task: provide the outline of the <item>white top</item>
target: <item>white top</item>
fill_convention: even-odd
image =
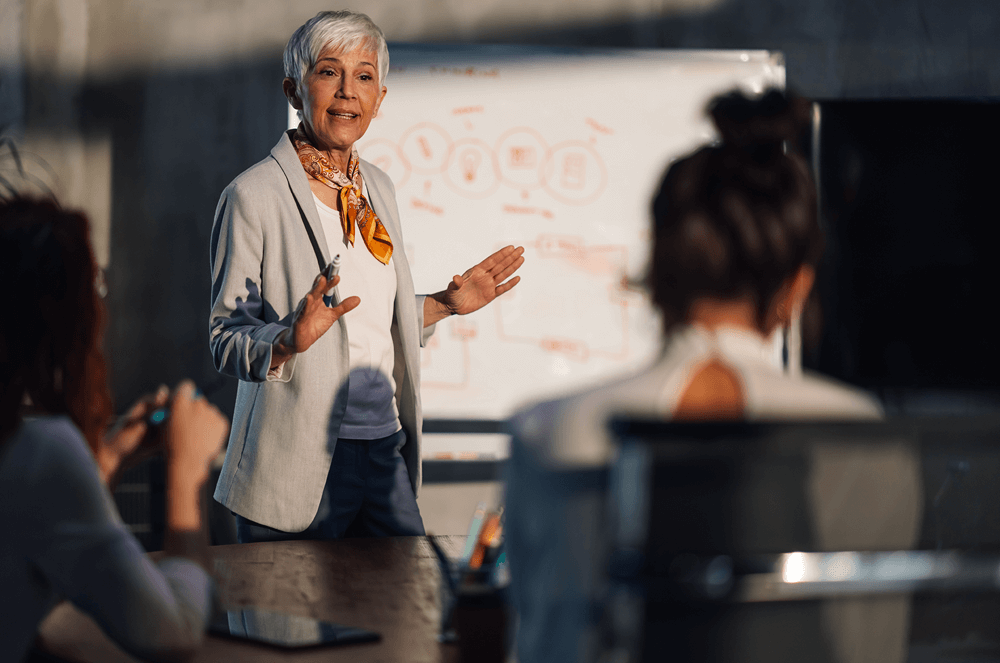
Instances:
[[[734,369],[741,383],[745,402],[744,415],[747,420],[786,419],[877,419],[883,416],[882,408],[872,397],[857,389],[810,372],[789,375],[776,362],[772,342],[759,334],[743,328],[725,327],[711,331],[695,326],[680,326],[669,335],[660,358],[653,366],[636,375],[578,395],[526,411],[515,419],[519,433],[540,455],[556,464],[570,466],[604,466],[610,458],[611,442],[605,432],[607,417],[614,413],[670,418],[696,371],[715,356]],[[557,422],[547,421],[552,416],[559,417]]]
[[[210,607],[211,581],[202,567],[187,559],[167,558],[154,565],[121,521],[111,497],[99,475],[95,459],[78,429],[68,418],[60,416],[27,420],[10,439],[0,442],[0,585],[3,594],[0,604],[0,661],[21,661],[34,639],[40,622],[62,598],[88,613],[120,646],[135,655],[156,661],[171,650],[193,648],[202,640]]]
[[[604,558],[608,535],[602,527],[606,496],[600,472],[612,460],[613,446],[605,426],[613,413],[670,420],[691,379],[706,362],[716,358],[734,370],[741,384],[747,420],[868,420],[882,418],[882,407],[864,392],[811,373],[787,374],[775,361],[772,343],[755,332],[726,327],[715,331],[685,325],[670,333],[659,361],[645,371],[615,383],[524,410],[513,418],[511,452],[506,483],[506,539],[514,604],[521,616],[517,649],[521,663],[561,660],[591,661],[599,646],[591,608],[603,598]],[[919,461],[911,451],[902,448],[855,457],[815,456],[807,484],[810,514],[818,545],[824,549],[906,549],[915,544],[922,505]],[[908,599],[893,597],[878,600],[858,599],[825,606],[823,616],[836,662],[852,663],[870,660],[899,663],[905,658]],[[560,470],[576,470],[570,476]]]
[[[338,211],[326,205],[313,195],[328,244],[330,256],[341,256],[340,282],[336,290],[340,301],[354,295],[361,299],[359,306],[344,316],[348,338],[350,361],[350,380],[348,408],[339,433],[340,438],[376,439],[399,431],[398,412],[394,396],[396,385],[393,373],[395,353],[391,333],[397,282],[391,257],[388,264],[381,263],[372,255],[357,232],[352,246],[343,231]],[[364,196],[370,201],[367,185],[363,184]]]

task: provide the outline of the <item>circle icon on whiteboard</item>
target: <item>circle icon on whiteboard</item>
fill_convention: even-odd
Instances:
[[[411,168],[394,143],[385,138],[378,138],[364,144],[359,150],[359,157],[373,164],[388,175],[397,189],[403,186],[410,176]]]
[[[400,143],[401,152],[415,172],[427,174],[436,174],[444,170],[448,153],[452,143],[451,138],[443,129],[432,123],[426,122],[417,124],[404,133]]]
[[[607,171],[603,161],[594,149],[585,142],[573,140],[561,143],[553,147],[547,155],[545,166],[545,188],[556,199],[569,205],[582,205],[592,203],[599,198],[607,184]]]
[[[445,180],[456,193],[471,198],[483,198],[491,194],[500,183],[494,154],[487,144],[475,138],[463,138],[455,142],[450,151],[445,172]]]
[[[520,189],[536,189],[544,184],[543,173],[544,159],[548,149],[547,144],[538,132],[525,126],[506,131],[497,142],[495,152],[499,165],[500,178],[506,183]]]

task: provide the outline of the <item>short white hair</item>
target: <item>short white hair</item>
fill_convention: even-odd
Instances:
[[[383,86],[389,67],[389,57],[387,45],[383,32],[367,15],[349,10],[320,12],[296,30],[287,43],[283,56],[285,76],[295,81],[297,91],[301,91],[301,84],[315,65],[322,52],[328,49],[340,51],[351,51],[360,46],[368,46],[377,53],[378,85]]]

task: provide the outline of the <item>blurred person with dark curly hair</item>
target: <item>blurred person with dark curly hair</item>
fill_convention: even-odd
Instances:
[[[663,351],[651,367],[622,381],[524,410],[512,419],[513,436],[506,494],[507,538],[513,593],[521,621],[517,648],[520,661],[589,661],[598,644],[591,614],[601,571],[595,549],[601,547],[600,505],[554,479],[553,471],[606,468],[614,450],[606,425],[615,413],[672,420],[871,420],[883,417],[881,405],[865,392],[816,374],[787,372],[777,359],[772,335],[800,316],[812,286],[824,241],[817,219],[816,191],[805,160],[792,148],[809,121],[810,103],[772,90],[754,99],[737,92],[716,98],[708,109],[722,139],[671,164],[652,203],[653,245],[647,283],[664,323]],[[871,642],[879,642],[877,661],[903,660],[908,603],[893,598],[873,612],[834,608],[826,616],[837,661],[869,660]],[[909,457],[890,467],[883,479],[890,509],[859,526],[872,533],[865,541],[882,549],[909,548],[917,535],[920,499],[917,460]],[[818,540],[836,545],[846,540],[823,514],[840,507],[818,500],[813,506]],[[864,477],[838,476],[847,485]]]
[[[0,626],[1,660],[21,661],[32,649],[39,623],[63,598],[90,615],[110,637],[129,652],[149,660],[174,660],[192,653],[202,642],[210,603],[211,581],[200,563],[207,541],[198,496],[229,429],[226,417],[196,394],[194,384],[185,380],[171,395],[166,387],[136,403],[114,428],[109,429],[113,407],[102,346],[104,306],[97,289],[99,274],[90,242],[88,220],[82,213],[63,209],[53,200],[15,196],[0,202],[0,279],[6,286],[6,307],[17,319],[0,327],[0,522],[5,534],[0,539]],[[122,522],[108,489],[122,468],[162,448],[167,457],[166,556],[155,565]],[[162,430],[153,431],[146,418],[159,408],[169,408]]]

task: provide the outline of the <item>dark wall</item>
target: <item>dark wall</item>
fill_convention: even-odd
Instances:
[[[183,53],[149,53],[148,61],[163,61],[153,72],[122,59],[120,75],[113,71],[69,81],[56,70],[37,70],[38,56],[0,63],[0,126],[22,127],[27,136],[110,136],[112,150],[109,291],[111,318],[108,339],[113,384],[120,408],[161,382],[171,384],[186,376],[194,378],[224,410],[231,411],[235,386],[214,371],[207,348],[209,293],[208,243],[213,212],[221,190],[241,171],[266,156],[286,122],[277,31],[257,43],[249,43],[230,58],[172,65]],[[582,22],[508,21],[504,2],[467,24],[458,11],[434,2],[422,7],[437,28],[424,35],[397,24],[392,3],[375,3],[363,9],[388,28],[389,39],[628,47],[776,49],[785,52],[789,84],[805,95],[826,98],[968,97],[1000,95],[1000,48],[995,37],[1000,27],[1000,4],[992,0],[929,1],[797,0],[730,1],[684,12],[670,10],[671,2],[657,15],[627,14],[607,3],[621,19]],[[249,35],[267,32],[254,22],[252,7],[239,5],[230,20],[216,8],[205,20],[217,21],[219,30],[245,29]],[[130,31],[153,34],[158,26],[117,24],[94,22],[88,29],[102,49]],[[309,3],[288,3],[288,21],[295,26],[317,10]],[[612,81],[595,81],[594,94],[616,104],[623,95]],[[157,11],[189,14],[193,23],[201,19],[194,4],[160,5]],[[17,7],[28,6],[23,0],[4,0],[3,20],[21,20]],[[150,41],[156,49],[177,50],[166,37]],[[513,3],[517,16],[529,16],[530,3]],[[104,3],[91,2],[96,9],[117,17]],[[538,14],[551,3],[539,2]],[[24,48],[35,42],[27,35]]]
[[[1000,149],[1000,103],[956,100],[821,102],[820,191],[828,238],[820,279],[827,322],[816,367],[823,372],[879,392],[974,392],[983,397],[1000,395],[1000,354],[995,351],[993,302],[1000,285],[994,254],[1000,239],[1000,218],[995,191],[1000,169],[994,156]]]
[[[282,74],[277,60],[218,70],[158,76],[115,84],[95,93],[94,106],[102,110],[113,139],[111,258],[108,274],[110,321],[108,340],[113,386],[121,404],[163,382],[171,385],[185,377],[193,377],[212,400],[231,410],[236,384],[215,372],[208,349],[208,315],[210,303],[209,240],[215,207],[221,192],[236,175],[266,156],[287,122],[287,107],[279,87]]]
[[[543,26],[523,31],[487,30],[480,40],[575,45],[676,48],[745,48],[778,50],[785,54],[788,83],[804,95],[818,98],[1000,96],[1000,51],[996,38],[1000,24],[1000,5],[990,0],[879,0],[770,0],[762,2],[739,0],[723,3],[712,11],[684,13],[666,17],[633,17],[629,20],[571,27]]]

